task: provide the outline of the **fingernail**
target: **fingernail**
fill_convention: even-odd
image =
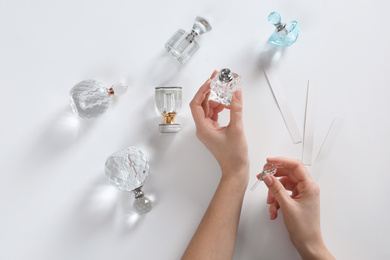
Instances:
[[[271,186],[273,183],[273,179],[269,176],[267,174],[264,178],[263,176],[263,180],[267,186]]]
[[[214,70],[211,76],[210,75],[210,79],[216,71],[217,72],[217,70]]]
[[[235,98],[239,101],[243,100],[242,99],[242,90],[237,90],[235,93]]]

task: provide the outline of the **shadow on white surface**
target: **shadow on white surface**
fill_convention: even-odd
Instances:
[[[285,51],[285,48],[277,46],[273,44],[268,40],[261,50],[258,55],[258,67],[260,68],[269,67],[277,64],[282,58]]]
[[[72,112],[69,106],[55,114],[38,132],[38,136],[36,140],[24,156],[24,160],[25,164],[21,167],[26,167],[29,171],[34,170],[38,170],[50,163],[74,145],[79,139],[87,134],[93,126],[94,122],[93,120],[83,120],[76,117]]]
[[[91,241],[96,241],[108,236],[114,237],[117,236],[126,236],[132,234],[142,223],[149,213],[144,215],[137,214],[133,209],[134,196],[132,192],[122,192],[111,186],[105,178],[104,173],[100,172],[97,179],[83,192],[79,201],[75,201],[73,209],[67,212],[65,218],[64,222],[59,229],[52,233],[57,235],[52,241],[52,245],[47,247],[52,249],[48,254],[56,257],[50,259],[71,259],[76,255],[90,254],[88,246]],[[146,195],[152,198],[155,203],[157,194],[146,194]]]
[[[154,86],[164,86],[172,82],[174,78],[180,75],[180,71],[183,65],[176,61],[164,50],[159,56],[154,59],[151,66],[150,65],[149,74],[146,76],[150,79],[150,83]]]

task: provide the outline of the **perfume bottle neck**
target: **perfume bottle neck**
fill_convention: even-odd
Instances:
[[[286,24],[279,22],[279,23],[275,25],[276,29],[277,33],[278,32],[284,29],[286,25]]]
[[[191,32],[186,38],[189,42],[192,42],[197,35],[199,35],[198,32],[193,29]]]
[[[162,113],[162,114],[164,117],[164,123],[162,124],[175,124],[175,121],[174,121],[176,114],[176,112],[169,112],[167,113]]]
[[[143,197],[144,195],[143,191],[141,190],[142,186],[134,190],[133,191],[136,199]]]

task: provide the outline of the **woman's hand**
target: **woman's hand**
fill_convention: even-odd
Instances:
[[[249,161],[247,144],[243,128],[242,115],[242,94],[241,90],[236,91],[231,102],[230,115],[230,122],[228,126],[224,127],[220,127],[218,123],[218,113],[224,109],[224,106],[215,102],[209,100],[210,79],[209,78],[196,94],[190,105],[192,113],[197,129],[197,136],[216,158],[222,170],[222,177],[216,191],[204,216],[184,254],[182,259],[233,259],[235,243],[242,205],[243,200],[249,177]],[[212,77],[216,76],[217,70],[212,75]]]
[[[303,259],[334,259],[327,249],[322,238],[320,224],[320,201],[319,199],[320,191],[318,186],[311,177],[303,163],[299,160],[284,158],[270,158],[266,161],[276,164],[277,168],[276,177],[283,177],[278,179],[273,176],[268,175],[264,177],[264,183],[268,186],[269,190],[267,201],[269,205],[270,219],[274,220],[278,217],[277,210],[281,208],[286,227],[290,235],[290,239],[300,254]],[[286,191],[291,191],[291,195]]]
[[[249,165],[248,148],[243,126],[242,113],[243,109],[242,90],[237,90],[232,98],[230,110],[230,123],[225,127],[220,127],[218,120],[218,115],[224,108],[228,108],[223,105],[213,101],[209,101],[210,91],[210,79],[208,79],[195,95],[190,105],[192,113],[196,126],[196,134],[200,141],[204,144],[217,160],[222,170],[222,177],[238,177],[243,180],[248,181]],[[211,77],[215,77],[219,73],[215,70]]]

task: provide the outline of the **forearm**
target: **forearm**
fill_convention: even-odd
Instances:
[[[246,177],[240,177],[229,175],[229,177],[222,177],[214,196],[185,253],[184,254],[182,259],[232,259],[240,215],[244,196],[248,181]],[[242,176],[247,176],[247,173],[243,173]]]

